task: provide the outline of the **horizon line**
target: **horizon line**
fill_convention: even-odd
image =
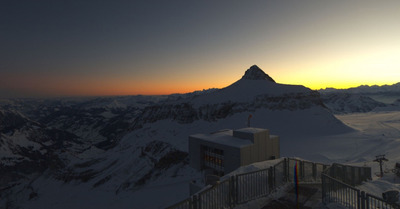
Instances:
[[[15,99],[83,99],[103,97],[119,97],[142,96],[160,96],[181,95],[188,94],[196,92],[201,92],[215,89],[216,90],[222,89],[228,87],[226,86],[227,87],[217,88],[205,88],[201,90],[197,90],[186,92],[180,92],[161,94],[156,94],[158,93],[152,94],[140,94],[142,93],[136,94],[108,94],[100,95],[102,94],[84,95],[78,95],[80,94],[74,95],[35,95],[8,97],[4,97],[0,96],[0,100]],[[376,84],[371,85],[365,84],[350,87],[346,88],[341,88],[329,87],[321,88],[317,89],[308,87],[304,85],[298,84],[283,84],[285,85],[300,85],[310,89],[310,90],[315,91],[320,91],[329,89],[340,90],[344,90],[356,88],[365,86],[368,87],[375,87],[391,86],[395,85],[400,84],[400,82],[394,82],[396,83],[388,84],[384,84],[380,85]],[[276,83],[278,84],[282,84],[283,83]]]

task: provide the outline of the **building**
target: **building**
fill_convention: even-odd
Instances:
[[[270,135],[268,129],[253,128],[252,127],[235,130],[223,130],[209,134],[197,134],[189,136],[189,149],[190,165],[196,169],[200,170],[209,169],[213,170],[215,174],[222,176],[242,166],[257,162],[278,158],[280,157],[280,149],[279,138],[278,136]]]

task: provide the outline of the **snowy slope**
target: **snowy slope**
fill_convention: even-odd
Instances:
[[[0,110],[0,173],[1,179],[0,184],[0,188],[5,188],[21,183],[18,181],[29,179],[33,176],[41,175],[46,171],[56,173],[61,170],[68,164],[75,154],[81,153],[88,145],[80,141],[76,135],[57,129],[47,127],[42,124],[38,123],[27,118],[22,114],[16,111]]]
[[[276,96],[280,96],[288,94],[309,93],[311,90],[303,86],[296,85],[292,85],[278,84],[271,78],[255,65],[253,65],[247,70],[241,79],[227,87],[213,92],[209,94],[204,94],[198,97],[194,98],[191,102],[199,106],[206,104],[215,104],[229,101],[232,102],[250,102],[255,99],[256,96],[262,95],[266,95],[271,97]]]
[[[201,175],[189,167],[178,164],[162,171],[158,176],[155,175],[149,178],[149,182],[138,188],[123,190],[116,194],[114,189],[110,186],[112,181],[117,182],[124,172],[129,173],[128,169],[138,169],[134,167],[142,167],[142,164],[138,164],[137,157],[133,150],[142,143],[146,144],[145,140],[133,140],[134,134],[132,131],[122,142],[115,152],[119,149],[118,154],[109,151],[106,162],[122,158],[124,162],[117,163],[120,169],[118,178],[109,181],[95,188],[92,185],[97,181],[90,181],[83,183],[76,181],[64,183],[51,178],[41,177],[30,185],[40,196],[29,201],[21,201],[23,208],[43,208],[44,204],[50,208],[137,208],[162,208],[184,199],[188,196],[188,182],[193,179],[201,178]],[[367,165],[373,167],[373,173],[379,172],[378,164],[372,161],[377,154],[386,153],[389,160],[385,165],[385,169],[390,169],[399,158],[400,142],[399,134],[400,126],[400,112],[394,113],[366,113],[342,115],[338,116],[344,122],[359,131],[344,134],[324,136],[304,137],[300,136],[296,139],[303,142],[297,142],[294,138],[291,143],[281,146],[285,150],[292,150],[285,156],[294,156],[321,162],[334,162],[347,163],[355,165]],[[361,188],[379,195],[381,191],[390,188],[399,189],[400,178],[388,173],[386,178],[380,179],[374,175],[374,180]],[[175,133],[170,133],[164,140],[175,135],[177,140],[182,135]],[[270,166],[258,163],[248,168]],[[165,130],[159,129],[164,132],[173,125],[167,126],[167,121],[161,126],[165,126]],[[218,125],[218,122],[210,124],[210,126]],[[186,127],[181,124],[176,129]],[[152,134],[144,131],[140,134]],[[156,139],[148,135],[148,139]],[[243,167],[242,171],[249,171]],[[196,127],[202,127],[198,123]],[[220,124],[217,128],[224,126]]]
[[[270,129],[271,133],[281,137],[281,152],[283,156],[301,156],[328,161],[332,159],[343,159],[337,151],[336,140],[351,144],[345,136],[357,136],[361,138],[362,134],[347,126],[340,121],[324,106],[318,93],[302,86],[278,84],[256,66],[252,66],[238,82],[220,90],[216,90],[155,103],[148,103],[140,108],[128,105],[125,107],[113,102],[98,106],[91,106],[89,101],[68,103],[59,102],[43,107],[48,109],[42,110],[33,104],[29,109],[30,116],[38,118],[51,127],[63,128],[80,136],[93,136],[97,133],[107,136],[114,134],[124,135],[111,147],[100,151],[94,146],[86,146],[81,152],[71,156],[65,156],[67,164],[56,172],[45,172],[36,178],[22,179],[20,183],[7,191],[7,198],[0,201],[0,205],[12,204],[26,208],[136,208],[161,208],[185,198],[188,194],[187,182],[192,179],[201,178],[201,174],[188,166],[187,151],[187,140],[189,135],[199,133],[207,133],[226,128],[233,129],[245,127],[248,116],[252,113],[251,126]],[[342,153],[350,154],[350,150],[341,148]],[[100,105],[102,100],[95,100]],[[335,137],[339,134],[344,139]],[[150,197],[157,196],[157,201]],[[31,198],[32,190],[35,195]],[[114,124],[113,121],[122,121]]]
[[[272,79],[256,66],[252,66],[241,79],[228,87],[192,98],[188,98],[171,102],[162,103],[145,108],[140,116],[136,119],[132,128],[134,130],[143,128],[147,124],[152,124],[158,121],[169,120],[184,124],[190,124],[198,120],[202,121],[211,122],[224,119],[224,121],[236,121],[239,127],[244,125],[249,114],[256,116],[253,120],[259,120],[255,125],[273,130],[279,135],[288,135],[300,133],[313,135],[316,131],[323,133],[344,133],[352,130],[343,124],[333,116],[323,104],[318,92],[316,92],[302,86],[276,84]],[[237,118],[239,114],[241,118],[235,119],[227,119],[231,117]]]
[[[113,97],[77,98],[53,99],[16,99],[0,101],[1,108],[12,111],[15,110],[22,113],[32,120],[53,128],[64,130],[74,134],[80,137],[85,142],[91,143],[98,148],[105,150],[115,146],[123,135],[127,133],[129,127],[139,113],[141,113],[141,109],[145,107],[166,99],[168,96],[118,96]]]
[[[383,107],[378,107],[373,110],[376,111],[400,111],[400,99],[398,99],[391,104],[387,105]]]

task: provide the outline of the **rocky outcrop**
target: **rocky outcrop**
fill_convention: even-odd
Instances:
[[[268,75],[263,71],[256,65],[253,65],[247,70],[246,71],[242,78],[242,79],[251,80],[265,80],[270,81],[274,83],[276,82]]]
[[[14,111],[2,110],[0,116],[0,121],[8,121],[8,123],[1,123],[0,132],[0,147],[2,152],[2,156],[0,160],[0,173],[1,179],[0,184],[0,188],[13,184],[17,181],[23,179],[29,179],[32,174],[40,174],[47,170],[51,170],[55,171],[64,167],[67,162],[60,155],[67,151],[71,146],[83,144],[76,135],[60,130],[47,127],[39,123],[29,120],[20,113]]]
[[[141,158],[148,158],[152,161],[151,169],[147,170],[149,171],[134,183],[135,187],[143,185],[152,178],[156,178],[158,176],[164,171],[175,165],[179,164],[183,165],[188,164],[188,154],[189,153],[174,149],[169,143],[158,141],[152,141],[145,146],[142,150]]]
[[[207,104],[197,107],[193,104],[189,103],[175,104],[161,104],[148,107],[144,109],[142,114],[135,121],[132,129],[139,129],[146,123],[153,123],[159,120],[169,119],[183,124],[191,123],[197,120],[214,121],[225,118],[234,114],[249,111],[254,111],[258,109],[281,110],[288,110],[293,111],[306,109],[318,106],[326,108],[321,99],[318,92],[314,91],[310,91],[309,93],[292,93],[279,96],[261,95],[256,96],[251,102],[233,102],[229,101],[217,104]]]

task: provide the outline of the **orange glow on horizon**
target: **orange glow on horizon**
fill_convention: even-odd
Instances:
[[[0,87],[7,89],[11,89],[16,92],[26,92],[32,95],[41,96],[107,96],[130,95],[165,95],[179,93],[185,93],[212,88],[222,88],[231,84],[230,81],[226,82],[221,82],[209,80],[208,82],[204,82],[201,80],[188,80],[178,81],[157,79],[153,80],[143,80],[127,78],[101,78],[88,78],[82,77],[78,78],[74,77],[49,75],[45,76],[23,75],[10,74],[2,77],[7,79],[0,79]]]
[[[240,69],[244,66],[234,67],[230,65],[231,69],[213,72],[213,69],[207,69],[179,74],[167,73],[167,76],[152,76],[147,75],[143,77],[108,75],[109,76],[99,75],[95,76],[91,75],[83,76],[50,74],[42,75],[30,74],[32,75],[14,73],[0,76],[0,88],[11,90],[14,92],[22,92],[27,95],[31,95],[47,97],[70,96],[107,96],[130,95],[166,95],[178,93],[180,94],[212,88],[223,88],[228,86],[240,79],[246,69]],[[383,73],[376,69],[382,66],[382,62],[372,65],[354,63],[343,62],[330,65],[325,65],[322,63],[297,65],[276,65],[269,63],[262,63],[257,65],[262,69],[278,83],[285,84],[302,85],[311,89],[316,90],[322,89],[330,87],[340,89],[355,87],[362,85],[389,85],[397,83],[400,76],[400,70],[386,71],[391,74]],[[386,66],[392,66],[392,69],[400,68],[399,64],[392,62],[386,62]]]

